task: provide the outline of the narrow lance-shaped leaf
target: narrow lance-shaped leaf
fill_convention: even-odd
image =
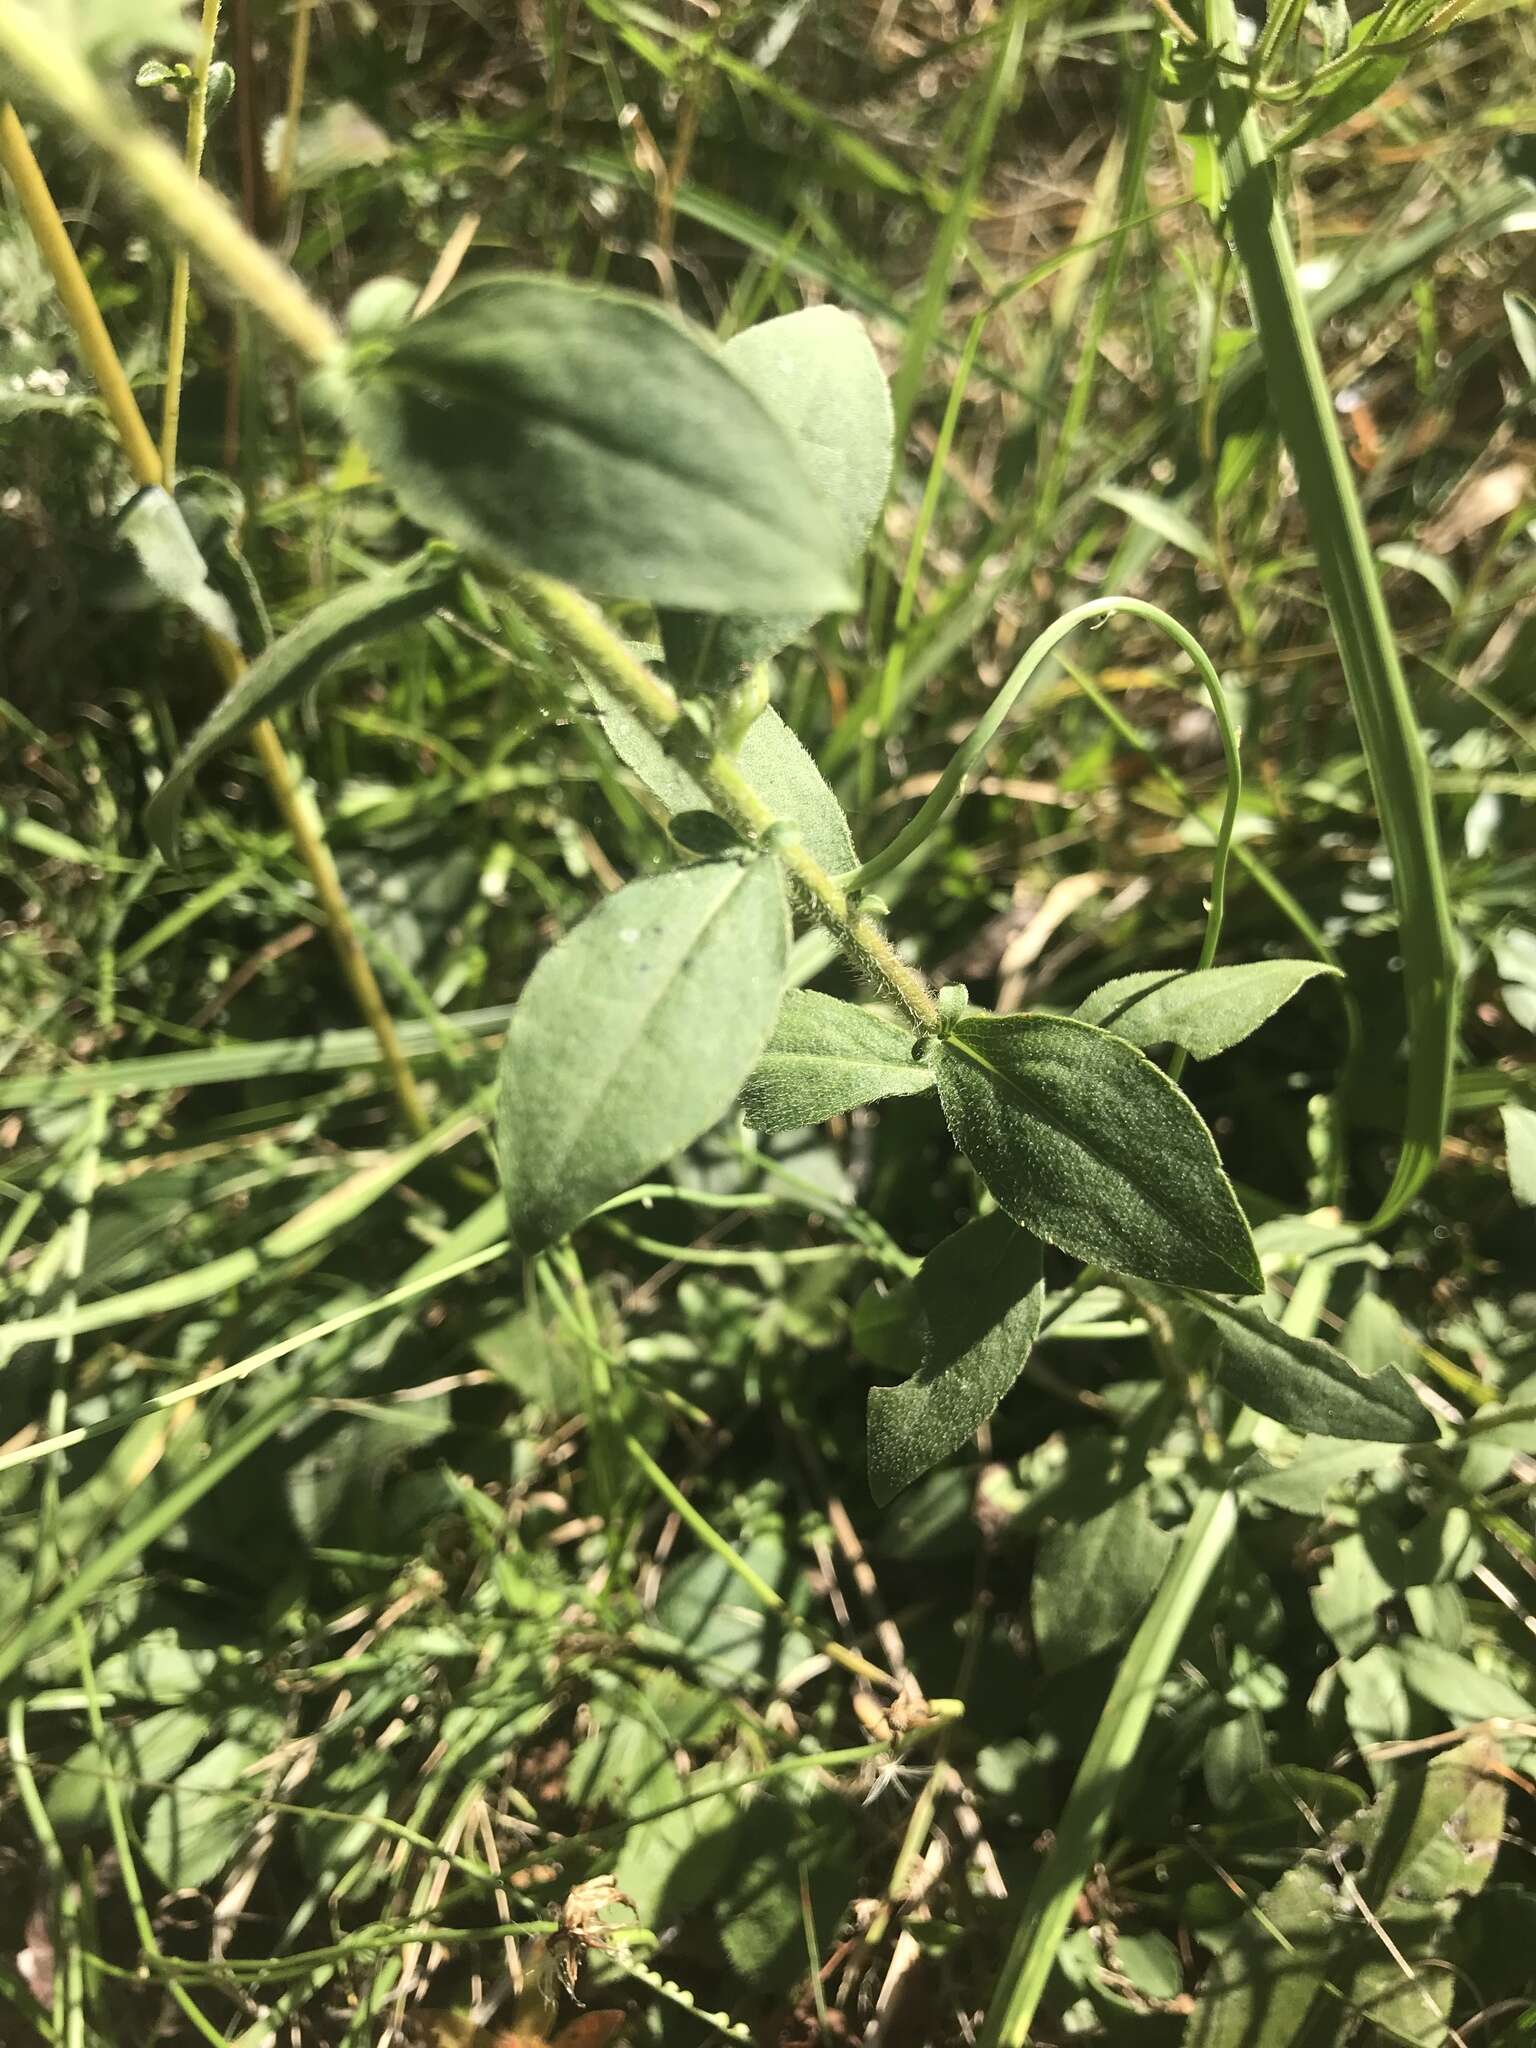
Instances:
[[[1257,1301],[1235,1303],[1186,1297],[1187,1302],[1219,1333],[1216,1377],[1248,1406],[1302,1433],[1389,1443],[1431,1442],[1439,1434],[1433,1419],[1395,1367],[1385,1367],[1368,1377],[1358,1372],[1341,1353],[1322,1341],[1297,1335],[1270,1321]]]
[[[1266,961],[1188,972],[1153,970],[1120,977],[1101,986],[1074,1013],[1079,1021],[1098,1025],[1141,1048],[1170,1042],[1198,1059],[1213,1057],[1242,1041],[1278,1011],[1308,981],[1320,975],[1336,975],[1338,971],[1317,961]]]
[[[594,1209],[688,1146],[726,1113],[767,1042],[777,1013],[787,954],[788,916],[778,862],[761,856],[689,867],[630,884],[606,900],[539,962],[513,1011],[502,1051],[499,1138],[512,1236],[527,1255],[567,1234]]]
[[[750,1128],[769,1134],[815,1124],[867,1102],[926,1091],[934,1086],[932,1069],[916,1060],[912,1034],[879,1014],[813,991],[791,990],[786,993],[771,1040],[741,1097],[744,1117]]]
[[[769,706],[753,721],[740,745],[736,762],[741,774],[779,819],[796,826],[808,851],[833,875],[849,872],[858,863],[844,811],[808,751],[775,709]],[[684,765],[656,738],[636,715],[590,677],[586,679],[604,731],[616,753],[671,814],[710,807],[709,798]]]
[[[273,644],[244,673],[180,753],[147,808],[145,822],[152,839],[168,859],[172,857],[178,818],[192,778],[203,762],[253,724],[292,702],[342,655],[430,612],[440,601],[455,571],[453,552],[435,544],[402,565],[341,591],[315,608],[300,624]]]
[[[834,308],[823,305],[764,322],[733,337],[722,349],[723,359],[785,426],[818,499],[827,512],[837,539],[836,564],[851,571],[858,563],[885,498],[893,460],[893,411],[885,377],[861,322]],[[670,664],[686,687],[723,688],[803,634],[828,607],[780,603],[762,615],[701,620],[681,611],[664,612],[661,623]]]
[[[874,1388],[869,1396],[867,1457],[871,1492],[881,1506],[966,1443],[995,1410],[1026,1364],[1039,1326],[1044,1297],[1042,1250],[1039,1242],[1000,1211],[968,1223],[928,1254],[914,1284],[925,1325],[924,1358],[920,1371],[898,1386]]]
[[[549,277],[503,275],[463,285],[419,320],[359,338],[344,370],[326,374],[326,390],[411,517],[471,549],[597,593],[708,612],[798,604],[817,613],[850,605],[854,596],[834,528],[782,425],[725,363],[710,339],[645,299]]]
[[[1128,1274],[1227,1293],[1252,1294],[1262,1283],[1252,1240],[1209,1133],[1187,1098],[1144,1055],[1110,1033],[1076,1020],[1026,1014],[1001,1018],[978,1013],[959,1020],[935,1061],[939,1091],[954,1139],[1003,1208],[1026,1228],[1076,1256]]]

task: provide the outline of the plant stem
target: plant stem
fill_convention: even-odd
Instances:
[[[27,220],[112,421],[132,474],[145,487],[162,486],[166,471],[110,337],[91,288],[15,109],[0,106],[0,165],[11,178]],[[252,728],[253,741],[281,817],[315,889],[341,966],[362,1014],[377,1039],[395,1093],[412,1130],[420,1136],[430,1125],[425,1105],[357,932],[317,811],[294,774],[281,739],[271,721],[265,719]],[[219,635],[205,631],[204,640],[227,688],[232,687],[246,671],[242,654]],[[0,48],[4,45],[4,0],[0,0]]]
[[[0,54],[72,127],[96,144],[177,234],[214,267],[237,296],[251,303],[307,359],[319,365],[339,351],[342,336],[330,317],[305,290],[291,271],[244,230],[231,208],[205,185],[190,176],[176,153],[102,88],[82,61],[13,0],[0,0]]]
[[[745,779],[729,750],[717,748],[688,763],[691,774],[738,828],[755,837],[767,835],[780,861],[814,903],[816,914],[856,965],[897,1001],[920,1030],[934,1031],[939,1025],[939,1010],[922,977],[903,961],[879,926],[851,900],[846,883],[830,875],[797,839],[777,843],[771,836],[778,819]],[[572,589],[549,578],[525,572],[510,575],[507,585],[516,604],[562,652],[592,673],[663,741],[685,715],[673,691],[632,654],[596,611]]]
[[[1438,1162],[1447,1121],[1457,1033],[1457,951],[1424,750],[1397,651],[1363,514],[1356,495],[1261,129],[1240,88],[1225,85],[1215,97],[1227,225],[1243,270],[1274,409],[1290,453],[1378,806],[1398,910],[1407,1011],[1408,1073],[1402,1148],[1394,1178],[1371,1226],[1379,1229],[1399,1215]],[[1236,18],[1232,0],[1207,0],[1207,37],[1216,50],[1237,53]]]
[[[14,0],[0,0],[0,55],[8,56],[46,98],[104,149],[173,227],[317,367],[328,361],[341,343],[337,330],[294,275],[250,236],[229,208],[209,194],[152,135],[120,117],[85,68],[20,17]],[[567,655],[588,666],[662,738],[683,715],[676,695],[633,657],[592,608],[567,586],[529,572],[508,579],[515,599]],[[940,1014],[923,978],[904,962],[883,932],[799,842],[786,840],[773,848],[785,867],[812,900],[818,916],[853,960],[899,1003],[919,1029],[933,1031]],[[693,772],[737,828],[760,837],[780,822],[742,776],[728,751],[716,748]],[[367,968],[348,920],[334,928],[349,971]],[[398,1089],[414,1090],[414,1081],[396,1048],[389,1065]],[[1024,8],[1017,0],[1009,32],[1009,62],[1015,64]],[[389,1025],[380,1002],[377,1013],[365,1006],[370,1023]],[[304,831],[296,811],[289,829]]]
[[[175,476],[190,297],[190,256],[184,244],[177,249],[173,264],[170,307],[167,327],[165,389],[160,452],[165,482],[170,488]],[[199,46],[194,66],[194,83],[187,120],[185,165],[194,180],[200,176],[207,131],[208,83],[222,0],[204,0]]]
[[[279,167],[275,182],[279,198],[286,200],[292,188],[297,156],[298,131],[306,86],[312,22],[313,0],[299,0],[293,33]]]
[[[1203,1492],[1181,1542],[1180,1548],[1120,1666],[1044,1860],[1030,1888],[980,2038],[980,2048],[1023,2048],[1085,1877],[1101,1851],[1118,1795],[1137,1755],[1152,1712],[1187,1625],[1237,1525],[1237,1498],[1228,1486]],[[1231,1448],[1244,1441],[1245,1412],[1228,1436]]]
[[[1124,1657],[1079,1768],[1051,1846],[1030,1887],[978,2043],[978,2048],[1024,2048],[1075,1902],[1105,1840],[1115,1806],[1188,1623],[1222,1559],[1238,1524],[1238,1499],[1230,1479],[1202,1487],[1174,1560]],[[1302,1268],[1280,1321],[1282,1327],[1301,1336],[1312,1336],[1325,1308],[1332,1268],[1324,1258]],[[1238,1410],[1224,1438],[1228,1467],[1253,1438],[1260,1418],[1244,1407]]]

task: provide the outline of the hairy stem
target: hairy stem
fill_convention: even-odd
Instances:
[[[61,302],[98,387],[133,475],[142,486],[162,486],[165,468],[107,330],[91,288],[15,110],[0,106],[0,165],[11,178],[29,226],[53,278]],[[370,964],[360,942],[319,815],[296,776],[275,726],[265,719],[253,727],[253,741],[280,814],[315,889],[341,966],[362,1014],[377,1039],[393,1088],[411,1127],[418,1135],[430,1127],[427,1111]],[[244,659],[234,646],[209,630],[204,642],[227,687],[232,687],[245,671]],[[3,44],[4,12],[0,10],[0,48]]]
[[[178,155],[99,84],[85,64],[14,0],[0,0],[0,54],[29,87],[71,126],[99,147],[180,238],[217,270],[236,296],[251,303],[307,360],[322,364],[340,348],[342,338],[334,322],[303,288],[291,271],[244,230],[228,203],[190,175]]]
[[[186,348],[190,291],[190,256],[185,246],[178,246],[173,265],[170,307],[167,326],[165,388],[160,451],[165,481],[169,487],[175,477]],[[199,43],[194,69],[194,85],[189,105],[186,135],[185,165],[194,180],[200,176],[207,131],[208,84],[222,0],[204,0]]]
[[[716,748],[688,761],[689,771],[730,820],[751,837],[767,837],[781,862],[812,902],[816,914],[853,962],[900,1004],[919,1030],[937,1030],[940,1012],[924,979],[902,959],[876,922],[857,906],[843,882],[829,874],[797,839],[775,839],[776,816],[745,780],[730,750]],[[597,612],[572,589],[552,579],[526,572],[512,575],[507,584],[515,603],[563,653],[592,673],[663,741],[686,714],[673,691],[630,652]]]

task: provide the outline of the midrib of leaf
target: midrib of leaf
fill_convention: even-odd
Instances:
[[[679,957],[676,965],[645,1007],[630,1041],[646,1029],[660,1004],[668,997],[684,973],[689,959],[701,944],[748,876],[749,866],[743,863],[729,883],[724,893],[699,924],[687,948]],[[586,1095],[579,1119],[573,1122],[572,1131],[585,1129],[608,1092],[618,1081],[624,1061],[622,1055],[617,1055],[603,1068],[602,1077]],[[553,1154],[559,1168],[563,1168],[569,1157],[574,1142],[573,1138]]]
[[[1166,1205],[1155,1186],[1146,1186],[1126,1168],[1120,1167],[1088,1143],[1024,1085],[994,1066],[956,1033],[947,1043],[957,1048],[997,1082],[1000,1091],[1011,1096],[1029,1113],[1048,1125],[1072,1145],[1110,1171],[1122,1173],[1171,1228],[1181,1235],[1186,1234],[1187,1227],[1183,1219]],[[1146,1066],[1161,1079],[1166,1079],[1150,1060],[1138,1053]],[[1222,1262],[1231,1272],[1238,1272],[1223,1255]]]

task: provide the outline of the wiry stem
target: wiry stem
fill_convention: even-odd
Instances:
[[[188,324],[190,289],[190,256],[185,246],[179,246],[174,258],[166,346],[166,375],[160,453],[167,486],[174,480],[176,464]],[[200,176],[207,131],[208,84],[222,0],[204,0],[199,46],[194,69],[194,84],[189,106],[186,136],[185,165],[194,180]]]
[[[0,165],[11,178],[29,226],[52,275],[62,305],[107,408],[132,473],[142,486],[162,485],[165,469],[47,184],[14,109],[0,106]],[[316,811],[294,775],[277,729],[266,719],[253,728],[253,740],[280,813],[315,888],[345,974],[361,1012],[377,1038],[391,1082],[412,1129],[419,1134],[430,1125],[425,1106],[355,928],[336,867]],[[246,666],[237,648],[211,631],[204,639],[227,687],[237,681]],[[4,47],[4,13],[0,10],[0,47]]]

